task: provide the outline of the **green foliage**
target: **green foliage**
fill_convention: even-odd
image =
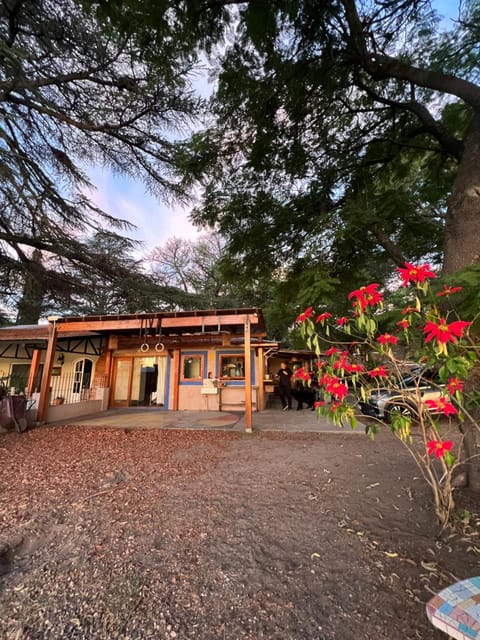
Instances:
[[[380,293],[376,284],[361,287],[348,295],[354,307],[342,323],[344,335],[341,343],[332,343],[332,331],[339,332],[338,323],[326,313],[320,321],[311,307],[298,316],[299,330],[308,348],[314,349],[321,363],[318,375],[321,399],[317,404],[317,411],[342,428],[349,419],[352,428],[357,425],[354,419],[356,406],[367,406],[369,417],[377,409],[377,418],[367,418],[366,432],[373,439],[379,430],[382,418],[388,422],[392,433],[407,447],[431,488],[436,515],[443,526],[449,524],[454,505],[452,475],[463,457],[471,467],[480,464],[475,449],[475,432],[479,430],[479,392],[468,388],[468,381],[479,361],[478,342],[475,335],[474,321],[459,320],[452,298],[458,297],[462,292],[458,285],[440,288],[437,283],[431,291],[431,278],[435,278],[428,265],[406,265],[400,270],[405,286],[409,281],[413,286],[389,297],[408,304],[401,311]],[[446,417],[457,421],[463,436],[454,440],[443,435]],[[391,333],[382,333],[380,327],[395,326]],[[331,348],[326,352],[322,347],[325,342],[330,342]],[[411,377],[408,385],[403,377],[407,373]],[[413,348],[415,356],[413,363],[409,353]],[[430,382],[431,372],[439,373],[439,382],[433,374]],[[407,290],[410,300],[402,299]],[[470,429],[462,428],[467,421]],[[380,411],[382,396],[385,403]]]
[[[73,0],[26,0],[4,4],[0,18],[0,204],[2,212],[0,235],[0,275],[4,305],[19,305],[19,321],[36,321],[43,308],[71,295],[81,294],[86,288],[74,275],[82,271],[100,280],[114,277],[115,266],[90,253],[87,239],[94,230],[102,229],[119,234],[132,229],[130,224],[101,210],[88,197],[93,188],[83,167],[99,165],[142,181],[154,195],[180,194],[179,187],[171,171],[173,134],[199,110],[201,102],[192,97],[188,83],[192,61],[187,53],[182,57],[167,35],[167,27],[174,29],[166,12],[168,3],[158,3],[155,18],[163,11],[164,22],[161,43],[155,40],[154,26],[138,34],[123,28],[131,15],[122,8],[134,8],[135,3],[92,3]],[[155,44],[156,56],[142,47],[148,39]],[[140,17],[141,4],[135,10]],[[99,21],[92,11],[98,11]]]
[[[462,291],[458,293],[456,301],[456,307],[460,315],[469,320],[477,318],[478,311],[480,308],[480,264],[474,264],[451,275],[446,276],[439,281],[439,287],[444,285],[457,286],[462,287]],[[476,324],[474,328],[478,332],[480,325]]]
[[[178,150],[185,185],[202,185],[202,203],[193,212],[196,222],[218,226],[228,240],[228,249],[253,275],[282,267],[284,278],[293,278],[315,249],[321,255],[329,281],[340,283],[329,302],[341,308],[341,295],[366,279],[387,284],[394,266],[408,261],[425,260],[440,267],[445,244],[445,213],[478,99],[475,71],[479,61],[476,21],[479,4],[472,2],[461,5],[461,20],[448,31],[438,29],[439,19],[429,2],[369,3],[334,1],[315,3],[299,0],[275,2],[247,2],[234,14],[238,22],[218,62],[218,88],[211,102],[216,122]],[[462,80],[469,79],[472,100],[464,99]]]
[[[43,309],[44,315],[51,311],[56,313],[80,315],[90,315],[118,313],[133,313],[142,310],[151,311],[154,302],[158,297],[158,291],[153,283],[143,272],[139,261],[134,258],[132,253],[136,247],[136,243],[110,232],[99,231],[85,242],[85,250],[89,257],[89,265],[80,263],[72,267],[67,265],[62,268],[61,262],[54,258],[50,258],[50,268],[56,266],[59,273],[63,270],[63,278],[70,283],[68,287],[60,287],[49,294],[45,293],[43,297]]]

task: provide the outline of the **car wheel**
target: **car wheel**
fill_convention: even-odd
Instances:
[[[410,404],[401,401],[397,401],[387,405],[384,411],[385,419],[390,422],[394,414],[399,414],[405,417],[411,418],[412,420],[418,417],[418,414],[415,408]]]

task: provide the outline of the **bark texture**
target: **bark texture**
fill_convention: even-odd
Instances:
[[[480,113],[476,114],[470,132],[466,139],[465,148],[453,187],[446,218],[444,264],[443,268],[444,274],[450,274],[476,263],[480,258]]]
[[[468,484],[473,491],[480,493],[480,409],[474,407],[470,412],[472,419],[460,424],[460,430],[464,436],[465,469],[467,474]],[[475,391],[480,388],[480,365],[477,365],[471,372],[465,386],[466,393]]]

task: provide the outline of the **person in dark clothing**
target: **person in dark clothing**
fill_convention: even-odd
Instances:
[[[302,410],[304,404],[313,411],[316,398],[316,379],[312,372],[307,371],[301,366],[294,374],[291,379],[292,385],[292,397],[298,401],[297,410]]]
[[[281,362],[280,368],[277,374],[279,387],[279,392],[283,410],[290,410],[292,407],[292,397],[291,380],[292,372],[288,367],[286,362]]]
[[[305,403],[307,407],[314,411],[314,404],[316,400],[315,389],[311,387],[305,386],[300,382],[297,382],[295,386],[293,387],[292,392],[293,397],[298,401],[297,410],[302,410]]]

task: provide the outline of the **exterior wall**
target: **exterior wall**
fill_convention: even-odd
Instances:
[[[218,393],[212,393],[206,394],[202,393],[203,385],[181,385],[179,391],[179,410],[214,411],[219,410],[219,398],[218,389],[214,390]]]
[[[133,368],[137,357],[152,356],[162,359],[165,365],[165,397],[162,405],[157,405],[159,410],[177,409],[202,411],[241,410],[245,408],[245,380],[237,373],[229,375],[225,371],[226,362],[231,366],[237,361],[243,361],[245,353],[242,344],[230,345],[230,335],[225,333],[221,335],[201,337],[190,346],[173,346],[157,352],[153,342],[146,351],[141,350],[138,336],[111,335],[107,343],[105,336],[102,343],[104,347],[100,355],[85,354],[89,341],[83,338],[58,340],[54,360],[46,412],[43,419],[47,422],[63,421],[106,410],[113,404],[111,390],[117,358],[130,358]],[[13,364],[24,364],[29,370],[33,347],[18,342],[15,353],[15,346],[0,358],[0,372],[8,377]],[[256,349],[251,348],[251,378],[253,409],[260,410],[258,384],[264,384],[258,380],[261,371]],[[76,363],[87,358],[93,362],[89,388],[81,389],[75,385],[75,371]],[[36,408],[39,404],[37,384],[31,399],[37,397],[37,402],[31,405],[31,420],[35,421]],[[197,364],[201,359],[201,365],[196,368],[194,374],[188,373],[186,361],[189,357]],[[41,350],[40,365],[45,363],[46,350]],[[137,389],[139,383],[132,378],[131,391]],[[91,344],[87,350],[94,351]],[[22,388],[17,391],[22,393],[26,390]],[[69,352],[68,348],[79,352]],[[210,386],[207,391],[206,380]],[[101,346],[99,341],[95,348]]]
[[[214,360],[215,349],[208,348],[185,348],[180,351],[179,367],[178,410],[205,410],[214,409],[218,410],[218,406],[213,403],[208,404],[208,402],[202,394],[203,382],[210,375],[215,378]],[[186,368],[186,362],[192,359],[200,359],[201,365],[198,371],[198,376],[191,379],[186,379],[184,375]]]
[[[90,383],[90,390],[97,386],[102,386],[99,377],[96,372],[96,364],[100,356],[80,353],[69,353],[61,351],[57,351],[56,356],[56,360],[54,364],[50,384],[50,395],[49,402],[53,404],[56,397],[63,397],[65,403],[76,401],[77,397],[71,397],[83,394],[73,394],[73,388],[75,373],[75,366],[78,361],[88,359],[92,361],[92,373]],[[18,352],[18,357],[8,351],[0,359],[0,379],[11,380],[11,374],[15,369],[15,365],[24,365],[29,368],[31,361],[31,357],[25,350],[24,345],[19,345]],[[19,383],[15,385],[15,393],[25,393],[28,373],[23,381],[23,385]],[[41,352],[40,365],[44,366],[45,358],[45,351]],[[39,391],[40,385],[40,377],[39,375],[38,384],[34,387],[34,392]],[[89,399],[84,396],[88,395],[84,389],[83,398],[78,399]],[[8,390],[11,394],[14,390],[9,387]],[[62,362],[57,361],[61,356]]]
[[[76,418],[97,413],[102,411],[102,400],[89,400],[91,401],[80,402],[69,404],[64,404],[56,406],[51,406],[47,408],[46,421],[47,423],[70,420]]]
[[[79,403],[89,400],[93,400],[95,395],[95,382],[100,383],[96,374],[96,363],[100,357],[88,354],[64,353],[64,360],[63,364],[56,363],[53,368],[50,384],[50,404],[55,404],[55,398],[63,398],[64,404]],[[92,369],[89,387],[76,390],[79,385],[75,378],[75,368],[78,362],[87,359],[92,361]]]
[[[245,406],[245,383],[243,379],[229,379],[221,370],[222,356],[229,357],[244,356],[244,349],[223,345],[219,347],[207,349],[185,349],[181,350],[180,365],[181,369],[185,358],[192,356],[202,356],[204,365],[202,373],[203,377],[193,380],[186,380],[180,375],[178,399],[178,410],[242,410]],[[251,382],[253,386],[252,393],[253,408],[259,410],[265,407],[257,407],[257,388],[255,384],[257,373],[257,359],[253,349],[251,353],[252,367]],[[218,381],[220,386],[216,387],[216,392],[205,392],[204,381],[210,373],[213,379]]]
[[[20,380],[15,386],[15,390],[11,388],[11,377],[13,369],[13,365],[25,365],[25,368],[30,367],[31,359],[31,355],[26,350],[24,345],[16,345],[7,349],[0,358],[0,384],[1,384],[7,387],[7,391],[12,395],[16,393],[24,393],[27,379],[25,379],[25,384],[20,384]]]
[[[219,409],[223,411],[233,410],[242,410],[245,406],[245,385],[227,383],[226,385],[220,388]],[[258,388],[254,385],[252,388],[252,405],[254,410],[264,409],[257,406],[257,396]]]

